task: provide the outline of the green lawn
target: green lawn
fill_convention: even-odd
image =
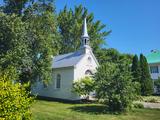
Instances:
[[[119,115],[115,115],[104,112],[105,108],[103,105],[95,104],[70,104],[66,103],[54,102],[47,101],[37,100],[32,107],[33,119],[34,120],[160,120],[160,110],[152,109],[136,109],[131,112]]]

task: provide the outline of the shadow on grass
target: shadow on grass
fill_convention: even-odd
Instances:
[[[88,105],[84,106],[78,106],[70,107],[69,109],[73,110],[73,111],[86,113],[95,114],[105,114],[109,113],[107,107],[102,105]]]

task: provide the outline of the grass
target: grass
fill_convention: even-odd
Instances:
[[[73,104],[56,102],[46,101],[41,100],[37,100],[34,104],[31,109],[33,114],[33,120],[160,120],[160,110],[152,109],[136,109],[131,112],[117,115],[113,114],[110,114],[105,111],[105,106],[98,104]]]

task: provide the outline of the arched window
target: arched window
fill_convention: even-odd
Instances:
[[[86,70],[85,73],[86,76],[92,76],[93,74],[91,70]]]
[[[59,74],[57,74],[56,79],[56,88],[61,88],[61,75]]]

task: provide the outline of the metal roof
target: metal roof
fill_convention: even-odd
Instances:
[[[57,68],[68,67],[76,65],[85,54],[81,53],[83,52],[75,51],[77,52],[74,52],[66,54],[55,56],[53,57],[52,68]]]
[[[149,64],[156,63],[160,63],[160,51],[158,50],[153,50],[151,53],[146,56],[147,60],[147,61]]]

